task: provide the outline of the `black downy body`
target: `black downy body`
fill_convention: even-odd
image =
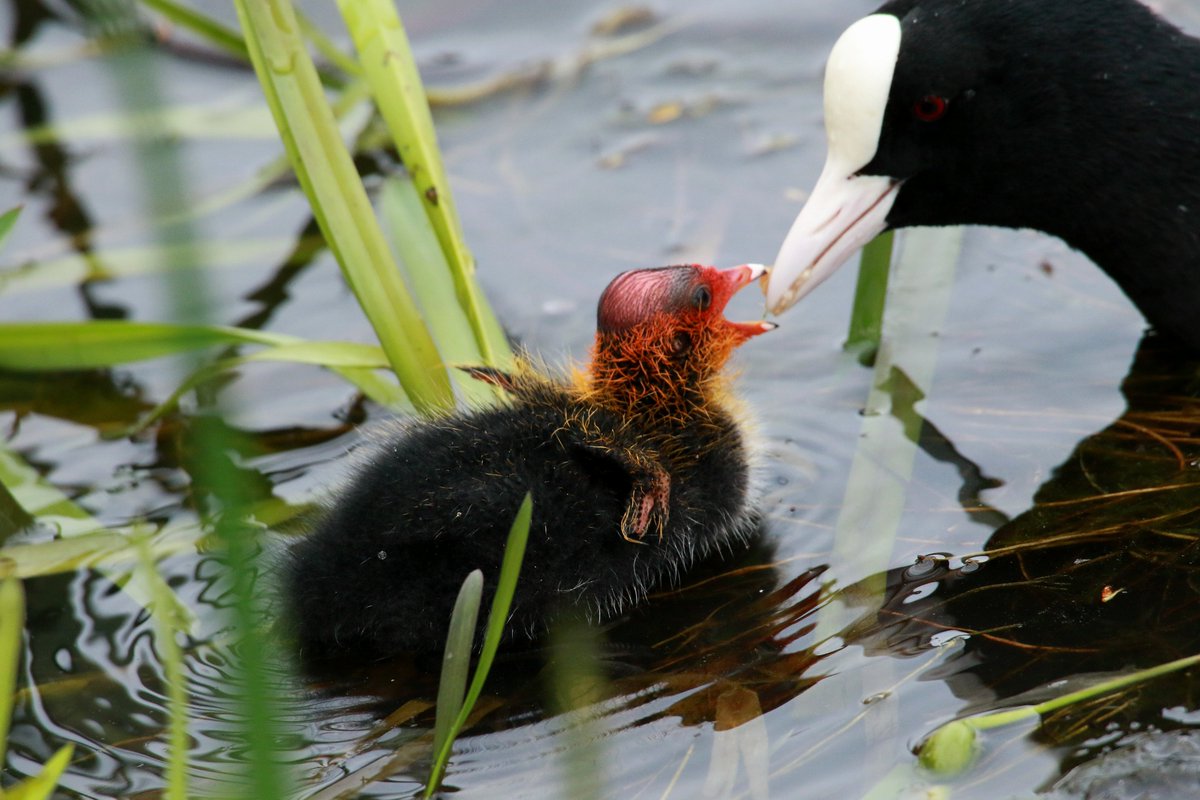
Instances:
[[[510,641],[534,638],[560,613],[606,620],[711,553],[741,544],[754,530],[749,450],[737,419],[721,400],[720,368],[735,345],[772,325],[727,322],[720,314],[728,295],[750,280],[744,274],[728,287],[717,278],[704,309],[690,308],[698,269],[718,276],[735,271],[677,267],[622,275],[648,276],[644,286],[617,278],[600,303],[601,329],[589,378],[575,381],[547,378],[525,361],[511,374],[480,368],[474,375],[508,389],[508,401],[494,408],[404,424],[371,445],[340,496],[308,536],[293,546],[284,568],[284,596],[303,658],[319,660],[349,653],[380,657],[402,652],[423,653],[442,648],[458,587],[472,569],[484,571],[484,609],[491,601],[510,528],[525,493],[532,492],[533,511],[528,544],[506,632]]]

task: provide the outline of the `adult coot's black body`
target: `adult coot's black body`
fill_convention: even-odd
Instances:
[[[917,225],[977,224],[1038,229],[1057,236],[1084,253],[1110,274],[1155,326],[1200,350],[1200,65],[1200,44],[1134,0],[894,0],[849,28],[834,47],[826,69],[825,106],[829,151],[825,170],[782,247],[768,289],[768,306],[777,314],[793,304],[881,230]]]
[[[762,267],[716,268],[681,266],[625,273],[610,283],[599,304],[597,338],[589,371],[568,382],[544,377],[523,363],[512,375],[479,368],[474,375],[504,387],[511,399],[500,407],[408,425],[377,444],[313,534],[297,544],[288,564],[285,588],[303,656],[317,658],[349,651],[378,654],[428,651],[442,646],[453,602],[462,581],[471,570],[482,568],[490,596],[512,521],[525,492],[532,491],[534,517],[510,621],[512,637],[534,636],[554,613],[570,609],[596,617],[609,616],[707,553],[742,540],[754,526],[747,447],[727,401],[721,370],[735,346],[775,325],[728,322],[721,313],[732,294],[761,274]]]

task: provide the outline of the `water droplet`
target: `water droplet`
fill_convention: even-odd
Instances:
[[[386,560],[388,553],[384,550],[382,550],[377,553],[376,557],[380,560]]]

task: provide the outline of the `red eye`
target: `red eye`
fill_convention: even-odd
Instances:
[[[931,94],[924,97],[917,101],[913,107],[913,113],[916,118],[923,122],[932,122],[937,120],[944,116],[948,106],[947,100],[940,96]]]

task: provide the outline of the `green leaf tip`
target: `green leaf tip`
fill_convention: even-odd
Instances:
[[[0,214],[0,244],[2,244],[15,225],[18,218],[23,208],[23,205],[18,205]]]

